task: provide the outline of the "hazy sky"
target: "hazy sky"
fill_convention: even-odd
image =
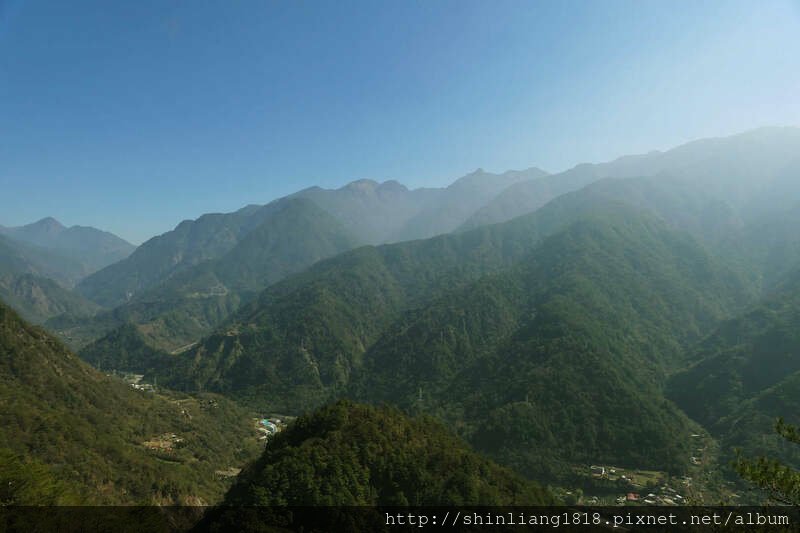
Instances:
[[[558,172],[579,162],[607,160],[625,154],[667,148],[694,138],[730,134],[762,125],[800,125],[800,0],[728,2],[584,1],[328,1],[73,1],[0,0],[0,225],[18,225],[51,215],[68,225],[81,224],[105,228],[137,243],[205,212],[230,211],[249,203],[262,203],[313,184],[334,188],[356,178],[396,179],[410,186],[443,185],[479,166],[492,171],[535,166]]]

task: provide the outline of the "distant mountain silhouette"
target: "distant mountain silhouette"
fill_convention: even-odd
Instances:
[[[59,272],[59,276],[53,276],[69,285],[73,284],[83,277],[127,257],[135,249],[133,245],[111,233],[90,227],[80,226],[65,227],[54,218],[48,217],[31,224],[17,227],[0,227],[0,233],[17,241],[54,252],[60,257],[66,258],[72,263],[79,265],[79,270],[65,268],[59,271],[57,261],[50,268]]]

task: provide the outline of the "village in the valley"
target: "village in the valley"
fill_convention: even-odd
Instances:
[[[574,471],[578,480],[577,487],[560,491],[564,500],[573,504],[592,505],[651,505],[668,506],[693,505],[711,502],[746,503],[741,501],[742,495],[736,492],[734,483],[720,480],[719,470],[716,459],[718,451],[713,440],[707,435],[697,433],[689,435],[692,445],[692,454],[688,458],[687,472],[683,475],[673,476],[661,471],[619,467],[611,465],[602,464],[575,466]]]
[[[568,487],[554,488],[555,492],[568,504],[613,506],[642,505],[678,506],[720,502],[744,504],[744,495],[737,492],[733,482],[722,480],[717,462],[718,450],[715,442],[708,434],[695,433],[689,435],[691,452],[687,459],[687,469],[684,475],[674,476],[662,471],[642,469],[603,464],[576,465],[573,469],[575,481]],[[294,417],[276,414],[263,414],[250,419],[254,438],[264,446],[274,436],[283,430]],[[152,437],[142,443],[144,447],[167,459],[186,444],[183,436],[173,433],[166,433]],[[132,388],[147,394],[157,393],[157,384],[143,381],[143,374],[115,373],[109,374],[120,378]],[[221,478],[234,478],[241,472],[241,468],[232,466],[214,473]],[[216,400],[203,400],[211,403],[202,407],[213,408]],[[171,400],[180,408],[182,402],[195,400]],[[184,416],[191,416],[186,409],[180,409]]]
[[[178,455],[180,450],[187,445],[186,437],[172,432],[152,436],[140,444],[145,448],[156,455],[162,460],[169,462],[182,462]],[[252,431],[253,439],[265,446],[269,439],[284,429],[289,421],[294,420],[293,416],[274,414],[266,414],[248,419]],[[117,371],[106,372],[107,376],[119,379],[135,390],[147,394],[159,394],[159,390],[156,382],[150,383],[146,382],[143,374]],[[183,398],[176,398],[169,395],[164,397],[175,405],[181,415],[187,418],[192,418],[190,411],[190,404],[201,409],[213,409],[219,406],[216,399],[210,398],[203,399],[187,397]],[[241,467],[231,466],[225,469],[216,470],[215,475],[220,478],[235,478],[241,471]]]

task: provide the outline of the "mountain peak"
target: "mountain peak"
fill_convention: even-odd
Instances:
[[[395,180],[389,180],[382,183],[378,186],[378,191],[386,193],[397,192],[406,192],[409,190],[406,186]]]
[[[374,180],[370,179],[359,179],[361,180],[356,180],[349,183],[339,190],[348,190],[360,192],[371,192],[375,190],[380,184]]]
[[[46,217],[34,223],[28,225],[28,227],[42,230],[53,233],[62,231],[62,230],[66,229],[59,221],[52,217]]]

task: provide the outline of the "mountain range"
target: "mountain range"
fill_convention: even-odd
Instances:
[[[87,226],[74,226],[67,228],[52,217],[48,217],[34,223],[17,227],[0,227],[0,233],[16,241],[30,245],[65,260],[68,264],[63,266],[55,262],[48,264],[54,277],[70,286],[90,274],[125,258],[135,250],[135,246],[111,233]]]
[[[767,435],[777,415],[797,424],[800,297],[800,128],[766,128],[724,138],[695,141],[679,147],[548,174],[536,168],[493,175],[479,169],[445,188],[410,190],[397,182],[356,181],[336,190],[309,188],[267,204],[186,221],[87,276],[88,267],[68,259],[78,246],[46,235],[70,231],[45,222],[33,230],[0,233],[0,298],[77,349],[81,360],[54,338],[0,306],[3,400],[8,407],[0,447],[19,479],[30,479],[43,501],[178,502],[279,503],[283,505],[516,502],[515,493],[540,503],[553,496],[532,481],[566,487],[585,482],[580,468],[599,464],[661,472],[666,480],[689,475],[712,479],[699,463],[696,438],[709,439],[704,449],[725,473],[734,448],[774,455],[800,466],[800,458]],[[255,413],[299,415],[231,485],[213,474],[254,459]],[[130,373],[162,388],[148,395],[122,382],[114,373]],[[151,458],[153,442],[169,442],[172,452]],[[80,470],[64,467],[79,463],[78,449],[89,455]],[[410,458],[427,457],[424,468],[414,467]],[[57,269],[53,257],[67,260]]]
[[[128,259],[113,265],[83,280],[77,287],[80,293],[99,304],[110,307],[124,303],[146,289],[156,286],[178,273],[207,261],[221,258],[233,250],[254,230],[269,231],[282,214],[292,216],[304,209],[303,217],[316,218],[319,225],[328,225],[351,240],[350,246],[416,239],[449,232],[465,221],[472,212],[511,184],[530,177],[544,175],[543,171],[535,169],[496,175],[479,170],[456,181],[447,188],[410,190],[393,180],[380,184],[370,180],[355,181],[337,190],[329,190],[313,187],[263,206],[251,205],[233,213],[205,215],[194,221],[184,221],[173,230],[146,242]],[[251,237],[251,241],[238,247],[238,251],[256,246],[258,237]],[[304,236],[300,234],[293,241],[301,244]],[[278,251],[270,255],[278,258],[282,252]]]
[[[456,503],[541,504],[555,501],[545,489],[474,453],[433,419],[410,419],[395,409],[378,409],[342,401],[295,422],[287,431],[270,441],[265,452],[242,474],[235,487],[228,489],[230,478],[258,454],[256,425],[249,412],[223,397],[211,395],[185,396],[165,390],[134,389],[116,376],[104,375],[85,364],[41,328],[30,326],[0,302],[0,401],[5,406],[0,415],[1,498],[4,505],[88,505],[129,503],[148,505],[201,505],[223,501],[233,505],[261,505],[266,490],[271,502],[296,505],[360,504],[379,503],[398,505],[420,502]],[[296,468],[305,468],[309,455],[319,457],[323,454],[336,462],[340,476],[329,477],[328,466],[316,461],[319,470],[307,476],[296,476]],[[292,479],[293,487],[276,488],[287,478]],[[335,495],[333,483],[350,487]],[[357,477],[362,486],[351,485]]]
[[[675,179],[701,193],[715,198],[725,203],[749,222],[771,212],[793,208],[800,191],[796,178],[800,163],[800,155],[797,150],[800,140],[800,128],[784,127],[767,127],[728,137],[696,140],[665,152],[654,151],[647,154],[622,157],[611,162],[599,164],[582,164],[562,173],[540,178],[521,181],[509,187],[479,210],[462,225],[463,229],[505,221],[538,208],[552,198],[603,178],[625,178],[654,177]]]
[[[184,390],[213,390],[251,404],[286,409],[310,408],[343,394],[371,402],[390,402],[411,411],[430,412],[448,421],[477,448],[529,475],[563,475],[575,458],[630,464],[647,463],[678,472],[688,453],[686,442],[694,426],[661,392],[668,377],[692,359],[687,355],[720,321],[755,303],[760,293],[781,282],[766,266],[778,248],[787,265],[800,263],[800,256],[793,255],[796,231],[756,245],[754,229],[787,216],[759,209],[756,201],[734,202],[733,187],[762,190],[762,199],[781,194],[785,206],[792,206],[793,182],[783,177],[793,169],[794,155],[763,140],[774,133],[761,131],[727,139],[729,154],[735,162],[769,160],[768,187],[746,181],[743,169],[728,174],[732,187],[721,186],[715,173],[706,182],[686,169],[709,167],[694,145],[674,175],[653,171],[653,177],[600,179],[579,190],[560,195],[529,215],[504,223],[420,241],[361,248],[320,263],[267,289],[198,345],[169,360],[149,360],[147,371]],[[479,431],[464,412],[490,422],[491,431]],[[713,142],[713,162],[722,159],[721,140]],[[737,166],[722,160],[722,170]],[[799,140],[791,129],[789,141]]]
[[[658,467],[677,470],[691,424],[661,396],[660,387],[668,372],[682,363],[683,350],[701,337],[720,319],[751,301],[752,291],[745,280],[714,260],[693,238],[672,232],[661,221],[619,205],[565,217],[562,209],[547,209],[507,224],[436,239],[358,250],[321,263],[304,274],[272,286],[217,333],[179,356],[149,362],[149,371],[171,386],[188,390],[213,390],[257,407],[284,410],[313,407],[343,394],[372,402],[386,402],[443,417],[475,445],[527,473],[543,473],[542,464],[556,467],[576,458],[612,461],[622,464],[662,461]],[[514,434],[495,426],[508,423],[520,428]],[[640,441],[640,447],[624,446],[617,438]]]
[[[176,229],[145,243],[130,257],[80,281],[77,292],[97,304],[115,309],[89,324],[84,320],[77,324],[61,321],[52,325],[76,349],[128,322],[136,324],[152,346],[170,351],[179,350],[206,335],[261,290],[288,275],[301,271],[316,261],[359,246],[417,239],[477,227],[538,209],[554,199],[586,187],[587,201],[608,197],[651,210],[719,250],[734,248],[749,240],[735,231],[753,228],[776,212],[767,206],[784,205],[788,209],[798,192],[791,178],[800,165],[797,157],[800,135],[792,128],[766,128],[726,138],[696,141],[669,151],[624,157],[610,163],[584,164],[552,176],[536,168],[493,175],[479,169],[443,189],[409,189],[396,182],[357,181],[336,190],[310,188],[262,207],[250,206],[234,213],[209,215],[181,223]],[[274,247],[273,232],[282,234],[294,244],[283,249]]]
[[[172,231],[146,242],[129,257],[86,278],[78,284],[77,291],[86,298],[114,311],[102,313],[95,320],[76,323],[62,320],[52,324],[73,347],[79,348],[127,323],[136,324],[150,345],[173,352],[209,333],[236,309],[266,287],[288,275],[301,271],[320,259],[366,244],[420,238],[451,231],[463,223],[472,212],[510,184],[546,174],[537,168],[495,175],[479,170],[461,178],[446,188],[410,190],[396,182],[356,181],[336,190],[310,188],[263,206],[248,206],[234,213],[205,215],[194,221],[184,221]]]
[[[18,311],[27,319],[37,323],[43,323],[51,318],[62,315],[86,319],[92,316],[101,308],[97,305],[70,290],[78,280],[93,272],[125,258],[136,248],[116,235],[89,227],[75,226],[67,228],[52,218],[46,218],[32,224],[18,227],[0,227],[0,298]]]

